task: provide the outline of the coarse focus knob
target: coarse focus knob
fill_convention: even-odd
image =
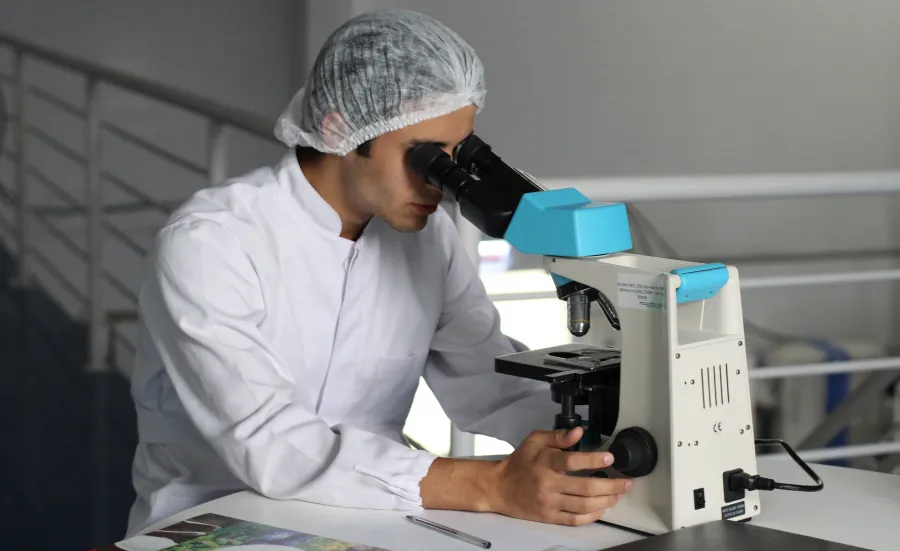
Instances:
[[[656,466],[658,459],[657,447],[653,438],[648,431],[639,427],[630,427],[619,432],[610,446],[609,451],[615,458],[612,467],[624,475],[630,477],[641,477],[650,474]]]

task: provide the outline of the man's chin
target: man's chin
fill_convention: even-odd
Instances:
[[[402,233],[413,233],[423,230],[427,225],[429,216],[425,215],[407,215],[407,216],[388,219],[386,221],[391,228]]]

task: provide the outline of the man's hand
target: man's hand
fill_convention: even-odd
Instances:
[[[498,466],[499,474],[496,478],[493,491],[488,494],[490,508],[496,512],[518,518],[567,525],[583,525],[600,519],[606,511],[616,503],[621,495],[631,490],[633,484],[630,480],[572,476],[565,474],[573,471],[602,469],[611,465],[615,459],[608,452],[567,452],[563,450],[577,443],[583,435],[580,427],[569,431],[536,431],[526,438],[516,450]]]
[[[570,431],[535,431],[509,457],[499,462],[471,460],[437,459],[420,485],[424,508],[456,509],[497,513],[516,518],[566,525],[581,525],[596,521],[632,487],[631,480],[572,476],[565,473],[576,471],[601,469],[613,464],[613,456],[606,452],[568,452],[562,451],[580,440],[583,434],[581,427]]]

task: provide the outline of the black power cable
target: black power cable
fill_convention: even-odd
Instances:
[[[740,490],[761,490],[765,491],[780,490],[811,492],[821,491],[824,487],[824,483],[820,478],[798,454],[783,440],[775,439],[758,439],[754,441],[758,445],[780,445],[788,454],[816,483],[815,485],[802,485],[779,482],[772,479],[741,472],[735,473],[729,477],[729,489],[733,491]]]

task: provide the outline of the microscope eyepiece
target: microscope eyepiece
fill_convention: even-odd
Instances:
[[[466,185],[470,178],[452,159],[448,154],[435,144],[425,143],[416,146],[409,152],[409,160],[412,170],[430,184],[446,192],[451,193],[454,199],[458,198],[459,190]]]
[[[473,135],[456,148],[455,154],[469,160],[469,164],[474,170],[470,173],[435,143],[424,143],[413,147],[408,156],[409,165],[413,172],[430,184],[449,194],[458,203],[462,216],[487,235],[496,239],[502,239],[517,207],[527,183],[518,173],[500,161],[483,142]],[[540,189],[528,187],[526,191],[537,191]]]
[[[453,154],[453,158],[465,171],[479,179],[495,186],[502,186],[518,200],[523,194],[543,190],[532,178],[509,165],[493,152],[491,147],[476,135],[472,134],[455,147]]]
[[[472,134],[455,147],[453,153],[453,159],[468,172],[478,177],[479,164],[484,165],[489,165],[492,157],[497,157],[492,152],[491,147],[482,140],[476,135]]]

